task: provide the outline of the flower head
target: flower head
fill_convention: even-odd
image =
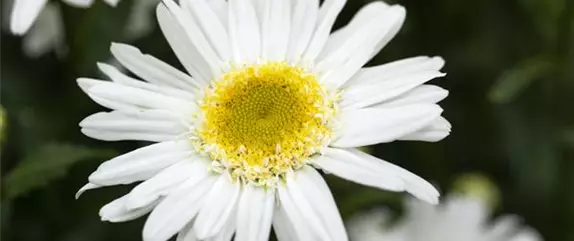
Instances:
[[[105,221],[126,221],[151,212],[143,232],[144,240],[165,240],[175,234],[184,240],[214,238],[244,240],[267,240],[272,224],[280,240],[346,240],[347,236],[330,191],[316,168],[362,184],[393,191],[406,191],[427,202],[437,203],[439,194],[433,186],[421,178],[399,167],[362,152],[357,147],[398,140],[438,141],[450,133],[450,125],[441,115],[442,110],[436,103],[446,97],[448,92],[437,86],[422,84],[431,79],[445,75],[438,71],[444,63],[440,57],[417,57],[369,68],[362,68],[397,32],[404,20],[405,10],[401,6],[375,2],[364,7],[348,25],[331,34],[331,28],[345,0],[327,0],[319,7],[319,0],[284,0],[266,1],[244,0],[182,0],[179,5],[171,0],[166,0],[156,8],[159,25],[187,73],[182,72],[151,56],[143,54],[136,48],[121,44],[112,44],[111,51],[122,65],[145,81],[126,76],[112,66],[100,64],[100,68],[112,81],[79,78],[78,84],[94,101],[113,110],[92,115],[81,122],[82,132],[91,137],[107,141],[136,140],[159,142],[104,162],[89,178],[89,182],[79,193],[92,188],[143,181],[128,194],[103,207],[100,214]]]
[[[5,17],[6,22],[10,22],[10,30],[13,34],[20,35],[24,35],[22,40],[23,50],[27,56],[35,58],[40,56],[54,49],[59,54],[64,54],[67,49],[65,43],[64,25],[60,10],[59,4],[54,1],[51,2],[43,0],[3,0],[14,2],[10,16]],[[125,28],[124,37],[131,40],[139,38],[150,33],[152,29],[152,19],[151,15],[153,8],[162,0],[138,0],[133,3]],[[80,8],[89,8],[94,2],[93,0],[61,0],[69,5]],[[115,7],[119,2],[119,0],[104,0],[104,2],[110,6]]]
[[[48,4],[48,0],[14,0],[10,20],[10,28],[13,33],[19,35],[23,35],[28,31],[40,14],[44,8]],[[83,8],[87,8],[93,4],[94,0],[61,0],[64,2],[72,6]],[[116,6],[119,0],[105,0],[106,3],[111,6]]]

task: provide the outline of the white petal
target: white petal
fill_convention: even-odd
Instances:
[[[63,0],[63,1],[72,6],[82,8],[86,8],[92,5],[94,0]]]
[[[316,233],[317,231],[309,224],[305,213],[301,212],[295,205],[287,190],[286,185],[279,185],[277,189],[279,201],[279,207],[277,211],[278,219],[273,221],[276,222],[276,226],[279,226],[283,229],[279,232],[284,234],[280,236],[287,237],[286,232],[290,232],[289,238],[292,238],[292,240],[314,240],[313,238],[320,240]],[[321,237],[325,238],[329,235],[325,234]]]
[[[145,82],[128,76],[115,67],[111,65],[103,63],[98,63],[97,65],[100,70],[106,75],[114,82],[120,84],[132,87],[146,90],[158,93],[165,95],[183,99],[191,101],[195,101],[197,97],[195,93],[199,87],[190,89],[172,87],[164,85],[158,85]]]
[[[444,65],[444,60],[439,57],[414,57],[374,67],[365,68],[359,71],[345,86],[347,90],[344,95],[342,105],[346,108],[359,108],[375,104],[396,98],[398,100],[409,91],[425,82],[437,77],[441,77],[445,75],[439,71]]]
[[[313,163],[328,172],[332,173],[345,179],[365,185],[393,191],[405,191],[424,201],[434,204],[438,203],[439,192],[430,183],[410,172],[397,166],[377,158],[354,149],[342,149],[326,148],[322,151],[323,155],[315,159]]]
[[[101,208],[99,214],[102,221],[117,222],[123,222],[133,220],[138,218],[150,212],[160,201],[159,199],[146,205],[136,209],[130,209],[126,208],[125,204],[126,198],[130,195],[126,195],[107,204]]]
[[[343,94],[341,102],[341,108],[348,109],[356,109],[369,106],[391,99],[407,92],[408,91],[413,89],[434,78],[444,76],[444,74],[437,71],[426,71],[405,75],[389,81],[372,82],[372,84],[358,85],[349,87]]]
[[[289,45],[287,53],[287,59],[294,60],[301,58],[309,43],[314,32],[318,16],[319,4],[319,0],[294,0],[292,6],[293,12],[291,20],[290,29]]]
[[[336,18],[342,9],[346,2],[346,0],[325,0],[321,6],[319,11],[317,20],[317,24],[312,37],[310,40],[306,50],[304,54],[304,59],[314,60],[319,54],[322,50],[324,46],[327,41]]]
[[[174,68],[160,60],[148,54],[144,54],[138,49],[129,45],[117,43],[112,43],[110,48],[113,55],[122,65],[135,74],[147,81],[158,85],[169,86],[173,88],[191,91],[204,87],[204,85],[199,84],[189,76]]]
[[[439,106],[432,104],[416,104],[407,106],[384,109],[380,108],[369,108],[354,110],[347,110],[341,113],[341,121],[344,125],[341,129],[337,139],[330,145],[337,147],[352,147],[363,146],[394,141],[404,136],[420,130],[428,125],[441,115],[442,110]]]
[[[101,186],[93,184],[94,183],[88,183],[83,186],[76,192],[75,197],[77,199],[86,191],[98,188],[102,187]]]
[[[205,61],[211,71],[209,76],[214,77],[221,75],[223,65],[225,60],[220,58],[214,48],[210,45],[210,41],[207,36],[205,36],[196,20],[188,12],[183,9],[172,0],[163,0],[162,4],[166,6],[174,19],[178,22],[185,34],[191,42],[199,54]]]
[[[305,197],[298,185],[294,184],[293,176],[287,176],[287,185],[279,185],[277,189],[279,194],[280,203],[285,211],[300,240],[330,240],[330,236],[327,229],[322,222],[321,218],[316,213],[313,209],[313,207]],[[315,237],[315,239],[310,239],[311,237]]]
[[[206,195],[209,191],[216,179],[213,177],[207,177],[203,176],[203,179],[192,177],[182,184],[168,196],[152,211],[145,224],[143,231],[143,241],[163,241],[167,240],[178,232],[196,216],[202,205]]]
[[[340,215],[331,193],[327,185],[321,176],[316,170],[309,166],[306,166],[294,173],[296,174],[295,178],[287,180],[287,186],[289,189],[294,188],[300,190],[303,198],[308,202],[315,214],[320,220],[322,225],[330,236],[330,240],[347,240],[347,235]]]
[[[105,3],[109,5],[109,6],[116,7],[120,0],[104,0]]]
[[[227,220],[227,222],[222,229],[218,234],[212,237],[207,239],[206,241],[227,241],[231,240],[231,239],[234,234],[236,230],[237,222],[237,206],[233,209],[235,209],[231,214],[231,215]]]
[[[442,88],[434,85],[430,85],[424,84],[413,89],[401,95],[391,99],[372,106],[370,107],[380,107],[385,108],[401,106],[412,104],[422,103],[433,104],[440,102],[448,96],[449,92]]]
[[[264,241],[268,240],[273,214],[273,209],[275,202],[275,193],[273,189],[266,189],[247,185],[243,188],[239,202],[237,218],[237,225],[235,239],[237,241]]]
[[[198,160],[190,159],[183,160],[164,169],[156,175],[140,184],[135,187],[129,194],[125,204],[127,208],[132,209],[139,208],[152,202],[162,196],[166,196],[177,186],[191,177],[201,177],[208,170],[207,161],[202,158],[198,157]]]
[[[215,235],[220,232],[230,217],[232,212],[235,211],[235,204],[238,198],[240,191],[240,187],[239,183],[232,183],[231,177],[227,174],[222,174],[213,186],[205,199],[205,203],[197,216],[194,227],[196,235],[200,239],[205,239]]]
[[[489,241],[503,240],[507,241],[512,239],[508,238],[515,234],[517,229],[520,227],[520,218],[516,216],[510,215],[505,215],[498,218],[492,223],[487,225],[486,229],[484,232],[484,240]],[[485,221],[484,219],[479,221]]]
[[[227,29],[228,29],[228,4],[226,0],[207,0],[207,2],[212,10],[218,15],[223,26]]]
[[[138,140],[156,142],[175,140],[174,136],[170,134],[143,133],[141,132],[126,132],[106,131],[87,128],[84,128],[80,130],[84,135],[100,140],[108,141],[129,140]]]
[[[220,232],[216,235],[209,238],[205,239],[205,241],[228,241],[232,240],[232,237],[235,231],[237,219],[237,210],[234,210],[231,215],[227,220],[224,226]],[[195,223],[195,220],[188,223],[178,234],[176,241],[195,241],[199,240],[197,236],[193,227]]]
[[[401,6],[399,7],[402,8],[398,11],[399,15],[398,19],[393,19],[395,20],[388,30],[388,31],[384,36],[384,37],[379,39],[377,44],[371,52],[372,53],[371,55],[365,63],[367,62],[380,52],[394,37],[399,31],[403,25],[406,13],[406,10]],[[390,9],[397,7],[397,5],[393,5]],[[394,18],[390,16],[389,16],[389,20]]]
[[[420,141],[435,142],[439,141],[443,139],[450,134],[451,130],[451,125],[445,118],[441,116],[436,119],[427,126],[417,131],[399,138],[399,140],[412,141]]]
[[[386,17],[385,20],[379,21],[381,22],[392,23],[389,28],[387,25],[374,27],[372,29],[383,30],[387,33],[382,38],[378,39],[373,48],[371,48],[371,55],[369,59],[378,53],[394,36],[398,31],[402,25],[402,20],[390,18],[391,12],[380,12],[391,8],[385,2],[374,2],[360,9],[350,22],[350,23],[333,33],[331,35],[326,46],[323,50],[321,56],[337,50],[337,46],[339,45],[347,39],[353,36],[353,32],[379,17]],[[384,15],[390,15],[388,16],[382,16]]]
[[[148,110],[138,113],[127,114],[118,111],[108,112],[100,112],[92,115],[81,121],[79,125],[82,127],[82,132],[93,138],[107,141],[130,140],[138,140],[158,142],[162,141],[175,140],[180,135],[187,132],[187,129],[180,120],[180,116],[168,111],[160,110]]]
[[[347,26],[345,26],[330,35],[328,40],[317,60],[318,64],[317,68],[321,69],[321,66],[338,62],[344,62],[349,59],[352,54],[366,42],[370,38],[377,36],[378,31],[386,31],[387,29],[381,28],[382,21],[385,20],[385,16],[389,7],[388,5],[381,1],[376,1],[371,3],[360,9]]]
[[[363,27],[356,31],[361,33],[352,33],[350,38],[340,50],[334,52],[330,55],[326,56],[324,60],[320,62],[317,68],[321,72],[320,81],[332,87],[338,88],[350,79],[359,71],[361,67],[369,61],[379,50],[375,48],[382,42],[387,43],[398,31],[405,17],[405,9],[401,6],[395,5],[387,8],[379,4],[374,6],[382,6],[381,8],[385,9],[381,15],[370,22],[370,24]],[[365,30],[368,34],[362,34]],[[363,36],[359,39],[357,36]]]
[[[418,56],[400,60],[381,65],[361,69],[355,76],[344,85],[347,87],[354,85],[371,84],[372,82],[389,81],[401,76],[412,73],[431,71],[439,71],[444,65],[444,60],[440,57]]]
[[[328,148],[323,151],[323,155],[313,160],[313,164],[328,172],[336,175],[347,180],[350,180],[365,185],[372,186],[386,190],[399,192],[400,191],[404,191],[405,187],[403,179],[399,176],[394,174],[393,170],[383,169],[381,172],[370,168],[369,164],[362,160],[354,160],[359,158],[345,150]],[[353,159],[346,157],[350,155]]]
[[[330,71],[326,71],[319,74],[319,81],[331,89],[337,89],[356,73],[365,63],[365,59],[370,55],[368,49],[361,49],[361,51],[356,52],[346,63],[342,64],[337,67],[332,67]]]
[[[202,58],[198,50],[187,35],[184,29],[181,25],[164,4],[158,4],[156,11],[159,26],[176,56],[184,67],[195,79],[209,85],[209,81],[214,77],[209,68],[209,66],[205,59]]]
[[[260,57],[261,49],[261,35],[259,27],[259,22],[256,15],[252,0],[228,0],[229,10],[229,31],[231,43],[232,43],[234,59],[236,63],[252,63]]]
[[[15,0],[11,14],[10,23],[10,28],[13,33],[19,35],[24,35],[30,28],[38,16],[39,16],[40,12],[44,7],[48,0]]]
[[[224,62],[229,62],[231,59],[231,47],[228,34],[225,26],[228,22],[222,22],[221,19],[217,14],[207,3],[208,0],[188,0],[179,2],[182,8],[187,10],[190,15],[193,16],[196,21],[199,28],[205,36],[208,41],[219,57],[220,60]]]
[[[337,47],[352,37],[352,33],[358,30],[364,25],[369,24],[369,22],[381,15],[381,10],[386,10],[390,6],[381,1],[373,2],[363,7],[356,13],[348,24],[333,32],[329,37],[328,41],[322,51],[318,59],[323,59],[327,55],[331,54],[331,51],[337,51]]]
[[[290,0],[275,0],[273,1],[264,1],[264,13],[261,20],[262,28],[261,32],[262,42],[261,56],[266,60],[271,61],[280,61],[285,60],[285,58],[289,42],[290,26]]]
[[[299,240],[297,234],[297,232],[291,223],[285,212],[286,211],[282,208],[276,208],[275,212],[273,216],[273,227],[276,234],[278,240],[281,241],[295,241]]]
[[[252,4],[255,11],[256,16],[258,20],[258,26],[260,29],[260,34],[263,35],[263,27],[265,23],[265,19],[267,14],[268,6],[269,2],[264,0],[251,0],[251,4]]]
[[[79,78],[77,81],[80,88],[92,98],[96,102],[108,108],[132,112],[148,109],[160,109],[167,110],[189,116],[193,111],[195,106],[194,102],[189,101],[175,97],[143,89],[111,82],[84,78]]]
[[[192,155],[191,149],[186,141],[172,142],[164,142],[155,144],[140,148],[128,153],[112,159],[101,164],[95,172],[90,175],[89,180],[93,184],[105,186],[123,184],[127,184],[151,178],[165,168]]]
[[[525,228],[521,230],[520,230],[516,235],[509,240],[507,241],[542,241],[543,239],[539,233],[533,229],[531,228]]]
[[[178,234],[177,237],[176,241],[198,241],[199,239],[197,238],[193,228],[194,222],[195,221],[190,221],[189,223],[184,226]]]

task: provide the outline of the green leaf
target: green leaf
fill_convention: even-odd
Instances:
[[[112,157],[115,153],[109,150],[104,150],[64,144],[47,144],[33,152],[28,154],[4,179],[4,197],[8,200],[10,200],[27,193],[35,189],[43,187],[47,185],[52,181],[65,176],[69,168],[74,164],[82,161]]]
[[[497,103],[509,103],[518,97],[522,92],[525,89],[529,86],[536,80],[550,73],[552,63],[545,58],[535,58],[523,62],[519,64],[514,68],[509,70],[500,77],[488,93],[490,101]]]

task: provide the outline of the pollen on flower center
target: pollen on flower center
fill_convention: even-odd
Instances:
[[[331,132],[332,121],[336,111],[336,93],[331,93],[319,83],[314,75],[307,73],[305,69],[282,62],[270,62],[236,68],[215,80],[203,98],[200,106],[203,113],[202,121],[197,130],[199,138],[198,149],[216,161],[218,166],[230,172],[233,177],[260,185],[272,185],[288,171],[302,167],[309,157],[318,152],[319,148],[326,144]]]

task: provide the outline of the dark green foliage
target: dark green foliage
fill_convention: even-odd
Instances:
[[[76,163],[89,160],[109,158],[115,154],[113,151],[96,149],[85,147],[63,144],[48,144],[27,154],[22,161],[7,174],[3,179],[3,196],[5,201],[9,201],[36,189],[41,188],[51,183],[55,180],[66,176],[70,168]]]

